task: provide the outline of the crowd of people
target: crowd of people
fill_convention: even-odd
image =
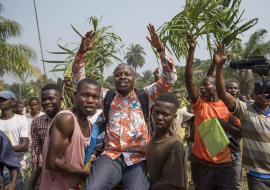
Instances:
[[[56,84],[47,84],[42,87],[40,97],[31,97],[28,101],[26,113],[22,102],[18,101],[14,93],[8,90],[0,91],[0,169],[1,175],[0,189],[11,190],[18,189],[64,190],[77,189],[97,190],[114,189],[143,190],[173,190],[179,189],[186,190],[191,183],[195,190],[240,190],[242,172],[246,171],[249,190],[270,190],[270,98],[269,89],[262,87],[261,91],[252,93],[253,100],[247,101],[245,97],[239,93],[239,84],[235,81],[224,81],[223,72],[223,65],[228,58],[223,45],[219,44],[214,52],[213,63],[199,86],[195,85],[193,79],[194,74],[192,70],[196,46],[196,42],[191,35],[187,35],[187,42],[189,46],[185,74],[185,83],[189,105],[185,107],[180,106],[184,96],[181,92],[174,90],[173,86],[177,79],[177,75],[174,63],[165,53],[165,47],[157,35],[154,26],[149,23],[148,27],[149,35],[148,40],[154,49],[158,52],[162,68],[161,72],[155,71],[155,80],[152,84],[141,89],[135,89],[135,73],[131,66],[123,63],[117,65],[113,73],[114,89],[105,89],[94,79],[85,76],[84,54],[95,46],[95,32],[88,32],[83,38],[72,68],[74,85],[76,90],[72,96],[73,107],[66,109],[61,109],[62,94],[61,87]],[[229,142],[213,154],[201,131],[211,127],[203,128],[201,124],[209,120],[216,121],[215,128],[222,131],[225,137]],[[191,176],[187,173],[190,164]],[[214,147],[219,145],[212,143]]]

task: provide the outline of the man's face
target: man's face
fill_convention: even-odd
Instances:
[[[61,99],[62,101],[61,95],[60,93],[53,89],[48,89],[50,90],[46,90],[41,93],[41,104],[45,113],[52,117],[54,117],[60,109],[61,105]]]
[[[182,94],[178,92],[176,93],[175,94],[175,95],[177,98],[179,102],[179,107],[181,105],[183,98]]]
[[[263,94],[259,95],[254,95],[254,103],[262,109],[265,109],[270,107],[270,98],[269,94]]]
[[[32,115],[36,115],[40,110],[40,104],[37,100],[33,100],[29,102],[30,111]]]
[[[1,110],[8,109],[13,108],[11,107],[15,104],[15,100],[11,99],[5,99],[1,97],[0,98],[0,108]]]
[[[131,67],[125,64],[118,65],[114,72],[113,78],[115,87],[118,92],[123,95],[127,95],[134,87],[135,83],[135,75]]]
[[[200,91],[202,95],[202,97],[209,100],[213,97],[215,97],[216,93],[216,88],[214,79],[210,77],[207,77],[202,81],[202,85]]]
[[[170,103],[162,101],[156,101],[153,106],[152,113],[152,117],[154,122],[155,130],[156,130],[160,133],[162,133],[166,131],[171,127],[176,116],[176,111],[177,109],[173,103]]]
[[[100,97],[101,91],[100,87],[97,86],[93,84],[85,83],[81,85],[81,86],[75,94],[75,105],[76,103],[78,110],[79,108],[79,112],[85,116],[91,116],[95,114],[98,107],[100,103]]]
[[[23,115],[24,113],[24,109],[25,107],[23,103],[19,103],[17,104],[16,105],[14,111],[16,114]]]
[[[225,85],[226,91],[236,98],[237,96],[238,98],[239,92],[239,85],[235,82],[230,82]]]

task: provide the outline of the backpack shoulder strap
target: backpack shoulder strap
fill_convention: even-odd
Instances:
[[[105,120],[107,120],[108,122],[109,117],[109,113],[111,105],[112,102],[116,94],[115,90],[109,90],[105,96],[104,100],[103,101],[103,112]]]
[[[144,89],[140,89],[140,90],[135,89],[135,92],[138,98],[141,105],[142,113],[143,111],[144,118],[147,124],[149,121],[149,102],[148,97]]]

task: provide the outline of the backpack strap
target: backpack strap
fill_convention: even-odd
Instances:
[[[107,123],[109,120],[109,113],[111,105],[111,104],[113,100],[116,95],[116,94],[115,90],[109,90],[105,96],[104,100],[103,101],[103,111],[104,117]]]
[[[140,90],[135,89],[135,92],[138,98],[141,105],[142,113],[143,111],[144,118],[147,124],[149,124],[149,102],[148,97],[144,89],[140,89]]]
[[[149,102],[148,97],[144,89],[140,89],[140,90],[135,89],[135,92],[141,105],[142,113],[143,111],[144,118],[147,124],[149,121]],[[111,104],[113,100],[116,95],[116,94],[115,90],[109,90],[106,95],[103,102],[103,110],[104,116],[107,122],[109,118],[109,113],[111,105]]]

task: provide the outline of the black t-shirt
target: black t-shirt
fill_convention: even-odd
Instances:
[[[179,137],[177,135],[173,135],[163,139],[156,139],[154,136],[150,141],[147,150],[146,159],[147,157],[147,165],[150,177],[150,181],[152,186],[156,186],[158,182],[158,186],[169,185],[176,187],[186,187],[187,177],[187,171],[185,161],[184,149],[183,145],[180,141]]]

